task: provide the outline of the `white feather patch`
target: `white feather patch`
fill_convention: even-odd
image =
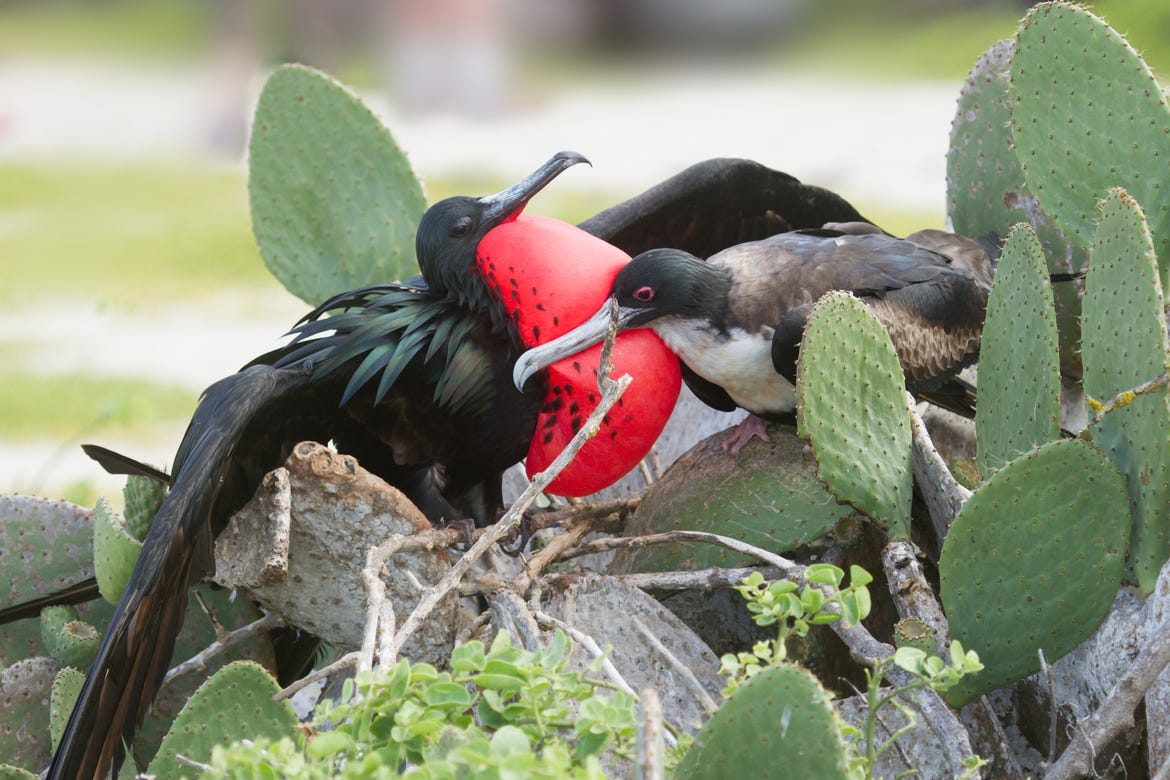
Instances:
[[[795,388],[774,369],[771,358],[771,342],[774,330],[769,326],[754,334],[735,327],[727,335],[719,334],[704,322],[676,317],[664,317],[649,325],[689,367],[702,377],[722,387],[739,406],[757,414],[787,412],[795,409]]]

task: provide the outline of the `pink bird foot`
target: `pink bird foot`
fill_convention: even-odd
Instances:
[[[735,456],[753,437],[757,437],[766,442],[771,442],[766,432],[767,422],[757,415],[751,414],[740,422],[733,433],[721,444],[722,449]]]

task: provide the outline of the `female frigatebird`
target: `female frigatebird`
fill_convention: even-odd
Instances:
[[[866,302],[889,332],[912,391],[934,390],[977,358],[991,275],[971,268],[980,264],[966,256],[967,268],[949,256],[909,241],[888,236],[867,225],[848,233],[829,229],[790,232],[728,248],[704,261],[677,249],[652,249],[636,256],[616,277],[610,296],[619,306],[619,328],[651,327],[683,361],[687,383],[701,400],[724,411],[741,406],[754,414],[723,444],[735,453],[754,435],[764,436],[762,418],[789,418],[795,409],[796,360],[803,331],[816,299],[830,290],[848,290]],[[603,340],[611,314],[608,300],[592,318],[561,337],[528,351],[516,362],[514,376],[517,388],[552,362]],[[987,258],[977,243],[964,238],[966,251]]]

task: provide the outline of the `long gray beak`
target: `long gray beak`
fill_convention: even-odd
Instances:
[[[567,169],[579,163],[591,164],[587,158],[577,152],[563,151],[558,153],[531,174],[521,181],[493,195],[484,196],[478,200],[487,206],[484,212],[484,219],[489,224],[496,225],[508,220],[508,218],[520,212],[527,204],[531,198]]]
[[[575,354],[605,340],[611,318],[612,298],[607,298],[601,308],[587,320],[559,337],[525,352],[517,359],[513,372],[514,385],[521,391],[529,378],[558,360]],[[626,329],[629,323],[638,313],[637,309],[621,308],[618,314],[618,331]]]

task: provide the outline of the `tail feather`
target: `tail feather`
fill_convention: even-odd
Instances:
[[[165,484],[170,484],[171,477],[166,472],[122,454],[99,445],[91,444],[82,444],[82,449],[88,456],[99,464],[107,472],[114,475],[137,475],[156,480]]]
[[[272,437],[283,421],[295,418],[282,402],[307,381],[304,372],[257,366],[212,385],[201,400],[177,454],[171,488],[150,527],[143,549],[62,736],[47,776],[52,779],[104,777],[121,765],[125,748],[154,698],[168,668],[176,636],[184,620],[189,586],[209,573],[212,566],[212,540],[226,502],[241,503],[249,496],[224,497],[224,491],[243,488],[237,478],[240,457],[251,454],[237,451],[242,441],[265,449],[260,459],[272,463],[272,449],[286,446]],[[137,463],[119,455],[112,463]]]
[[[88,602],[100,597],[95,577],[91,577],[87,579],[47,595],[41,596],[0,610],[0,625],[38,616],[43,608],[51,606],[70,605]]]

